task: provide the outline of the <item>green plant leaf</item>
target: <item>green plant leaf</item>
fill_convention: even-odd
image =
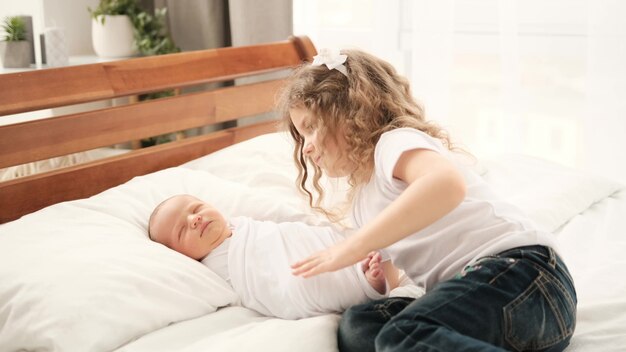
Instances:
[[[4,41],[22,41],[26,40],[26,25],[24,21],[21,17],[17,16],[4,17],[5,18],[0,26],[4,33]]]
[[[99,16],[112,15],[127,15],[131,17],[131,18],[141,11],[137,2],[137,0],[101,0],[95,10],[92,10],[89,6],[87,9],[93,18],[98,18]]]

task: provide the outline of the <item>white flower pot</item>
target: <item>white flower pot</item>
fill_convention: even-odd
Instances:
[[[104,23],[102,23],[102,16],[92,19],[92,42],[94,50],[99,57],[108,58],[117,58],[134,56],[137,52],[134,45],[134,39],[133,26],[129,17],[125,15],[118,15],[112,16],[106,15],[104,18]]]

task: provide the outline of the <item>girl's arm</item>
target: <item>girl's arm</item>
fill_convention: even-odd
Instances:
[[[370,251],[384,248],[426,227],[456,208],[465,197],[465,184],[462,176],[450,161],[436,152],[425,149],[415,149],[403,153],[399,159],[394,169],[393,176],[409,184],[403,193],[377,216],[348,239],[292,265],[293,274],[308,277],[330,271],[334,271],[353,264],[366,257]]]

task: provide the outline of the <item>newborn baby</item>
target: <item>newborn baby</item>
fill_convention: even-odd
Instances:
[[[289,319],[295,319],[331,313],[340,313],[352,305],[363,303],[369,299],[380,299],[389,289],[385,277],[380,254],[372,252],[363,263],[334,272],[306,279],[291,275],[290,263],[313,252],[329,247],[344,238],[329,227],[317,227],[295,222],[277,223],[266,221],[257,221],[247,217],[234,217],[227,220],[218,210],[209,204],[190,195],[177,195],[167,199],[155,208],[150,218],[148,231],[150,239],[203,263],[229,283],[240,297],[243,305],[266,315]]]

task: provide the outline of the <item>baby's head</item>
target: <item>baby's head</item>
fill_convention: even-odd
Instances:
[[[168,198],[157,206],[151,214],[148,226],[149,237],[153,240],[194,259],[199,260],[207,255],[231,235],[231,230],[226,220],[218,210],[209,204],[191,195],[182,194]]]

